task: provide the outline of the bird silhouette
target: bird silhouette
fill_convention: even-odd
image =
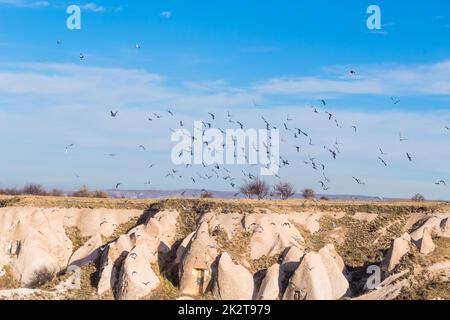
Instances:
[[[361,185],[365,185],[365,184],[361,179],[354,177],[351,178],[355,181],[356,181],[357,184]]]
[[[410,161],[411,163],[412,159],[411,155],[407,152],[406,155],[409,161]]]
[[[383,158],[379,157],[377,158],[382,162],[384,166],[387,166],[387,164]]]
[[[393,97],[391,97],[391,100],[394,104],[395,105],[399,104],[401,101],[402,100],[396,99]]]
[[[74,147],[74,144],[69,144],[67,147],[66,145],[65,152],[68,153],[72,147]]]

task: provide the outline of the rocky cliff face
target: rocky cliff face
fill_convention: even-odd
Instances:
[[[435,208],[417,214],[418,208],[373,207],[369,213],[359,210],[368,207],[329,206],[303,208],[297,205],[278,203],[267,204],[223,201],[171,200],[154,204],[144,211],[135,209],[7,207],[0,208],[0,298],[103,299],[175,299],[181,297],[242,300],[259,299],[313,300],[332,299],[392,299],[400,296],[414,298],[419,288],[427,283],[448,283],[450,275],[450,210]],[[450,295],[448,290],[440,290],[439,295]]]

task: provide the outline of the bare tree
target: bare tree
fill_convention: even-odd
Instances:
[[[25,185],[22,191],[23,194],[27,195],[31,195],[42,196],[47,195],[47,193],[46,191],[41,185],[37,184],[29,184]]]
[[[302,194],[305,199],[314,199],[315,197],[315,191],[312,189],[307,188],[302,191]]]
[[[286,200],[292,197],[295,193],[296,192],[294,187],[292,184],[285,182],[280,182],[273,187],[274,191],[275,194],[279,195],[282,200]]]
[[[202,193],[201,191],[200,198],[204,199],[207,199],[214,198],[213,194],[211,192],[207,191],[203,191]]]
[[[262,180],[258,178],[256,179],[248,182],[244,185],[240,187],[239,191],[247,197],[250,198],[255,195],[259,200],[266,198],[269,193],[270,189],[269,185],[263,180]]]
[[[424,202],[426,200],[424,196],[421,194],[417,194],[413,196],[411,200],[417,202]]]

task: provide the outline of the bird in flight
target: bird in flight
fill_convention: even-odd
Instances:
[[[356,75],[356,71],[352,70],[350,70],[349,73],[350,76],[355,76]]]
[[[399,136],[400,142],[408,141],[409,139],[408,138],[404,138],[401,132],[400,131]]]
[[[396,105],[402,101],[393,97],[391,97],[391,101],[395,104],[393,105]]]
[[[67,146],[66,145],[65,152],[68,153],[70,149],[75,145],[73,144],[71,144]]]
[[[173,112],[170,110],[166,111],[172,116],[174,116]]]
[[[328,115],[328,119],[331,120],[333,115],[329,112],[324,112]]]
[[[117,183],[115,188],[118,189],[119,189],[119,187],[123,184],[121,183]]]
[[[335,158],[336,160],[337,154],[337,152],[335,150],[329,149],[329,151],[332,155],[334,160]]]
[[[85,58],[85,55],[82,53],[81,54],[80,52],[79,57],[82,62]]]
[[[355,177],[352,177],[356,182],[357,183],[360,185],[365,185],[365,184],[362,180]]]
[[[356,134],[357,131],[357,128],[354,124],[353,126],[350,127],[353,128]]]
[[[211,116],[212,120],[215,120],[215,114],[214,114],[210,112],[207,113]]]
[[[111,117],[115,118],[117,116],[118,112],[119,111],[113,112],[111,109],[110,113]]]
[[[323,190],[326,191],[329,189],[323,181],[319,181],[319,183],[320,183]]]
[[[382,148],[379,148],[379,150],[382,156],[383,155],[389,155],[383,151]]]
[[[446,181],[442,179],[440,180],[438,180],[434,183],[437,185],[442,185],[446,186]]]
[[[406,154],[409,161],[410,161],[411,163],[412,159],[411,155],[407,152]]]
[[[448,131],[450,131],[450,127],[449,126],[445,126],[445,129]]]
[[[140,148],[145,151],[146,150],[145,146],[141,145],[139,145],[138,148]]]
[[[137,49],[141,49],[141,45],[140,44],[136,44],[135,47]]]
[[[382,162],[384,166],[387,166],[387,164],[383,158],[379,157],[377,158]]]
[[[326,102],[324,99],[322,99],[320,100],[324,107],[325,106],[326,106],[327,103]]]

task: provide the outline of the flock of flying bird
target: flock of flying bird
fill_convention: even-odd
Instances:
[[[222,165],[216,164],[208,166],[204,162],[202,167],[208,171],[202,175],[198,172],[194,175],[190,174],[188,178],[193,184],[197,184],[201,180],[221,179],[228,183],[233,189],[237,191],[234,195],[236,198],[240,193],[238,190],[238,177],[232,175],[232,171]],[[271,129],[280,129],[285,134],[291,134],[295,140],[306,139],[306,143],[310,146],[314,146],[312,137],[306,130],[290,125],[295,120],[289,115],[287,115],[281,129],[268,122],[263,115],[261,118],[268,132]],[[325,164],[321,163],[314,157],[308,156],[308,160],[302,161],[306,165],[310,165],[312,169],[320,173],[322,178],[318,182],[322,190],[326,191],[330,189],[331,180],[326,173],[326,168]],[[323,99],[318,101],[321,107],[311,106],[312,112],[317,115],[324,114],[327,120],[340,129],[344,129],[344,127],[338,120],[333,113],[326,110],[327,106],[327,101]],[[340,143],[337,138],[331,146],[322,146],[328,152],[332,160],[337,160],[341,151]],[[208,120],[202,121],[204,135],[206,129],[212,128],[213,124],[216,120],[216,114],[208,111]],[[227,114],[227,122],[231,125],[238,129],[246,129],[243,122],[233,118],[229,111]],[[379,153],[378,160],[383,167],[389,167],[386,158],[388,154],[384,152],[382,148],[378,148]],[[184,177],[180,170],[174,168],[165,174],[165,177],[180,178]],[[241,170],[243,181],[254,180],[258,178],[257,175]],[[284,158],[280,157],[279,168],[291,166],[292,161]],[[163,118],[163,115],[154,112],[148,117],[148,121],[152,122]],[[263,145],[268,156],[269,156],[272,143],[271,138],[269,133],[269,142]],[[359,185],[366,185],[365,181],[358,177],[352,176],[352,180]],[[404,143],[409,140],[400,131],[399,136],[399,142]],[[405,160],[412,162],[413,158],[410,152],[405,152]],[[109,116],[116,119],[119,115],[119,111],[115,111],[111,110]],[[435,180],[435,185],[447,185],[446,181],[442,179]],[[394,105],[398,105],[402,101],[391,96],[391,101]],[[358,128],[355,124],[348,127],[356,134],[358,133]],[[171,118],[175,118],[175,114],[173,110],[167,110],[167,115]],[[181,157],[185,151],[193,154],[192,147],[183,151],[177,156]],[[299,154],[302,148],[299,144],[295,144],[295,151]],[[185,126],[184,120],[176,120],[180,128]],[[69,144],[65,150],[67,154],[75,144]],[[356,71],[352,70],[347,74],[351,77],[356,76]],[[123,185],[121,181],[114,186],[117,190]],[[81,53],[79,57],[81,61],[85,60],[85,54]],[[236,139],[233,140],[235,152],[234,156],[237,157],[236,150]],[[147,148],[142,144],[137,147],[144,151]],[[207,140],[203,144],[212,151]],[[153,181],[146,181],[144,185],[151,185]],[[107,155],[114,158],[116,153],[112,153]],[[254,107],[262,107],[253,101]],[[278,174],[274,174],[275,178],[282,179]],[[445,129],[450,132],[450,127],[446,125]],[[149,169],[155,167],[155,164],[150,164]],[[140,45],[136,43],[135,48],[140,49]],[[218,128],[224,135],[225,130]],[[252,147],[258,152],[258,148],[253,145]],[[182,191],[181,196],[185,195],[186,191]],[[186,168],[193,167],[187,163]],[[282,137],[281,142],[287,142]],[[175,132],[171,127],[170,132]],[[192,137],[193,142],[196,137]],[[202,192],[207,191],[202,188]],[[62,43],[58,40],[58,44]]]

